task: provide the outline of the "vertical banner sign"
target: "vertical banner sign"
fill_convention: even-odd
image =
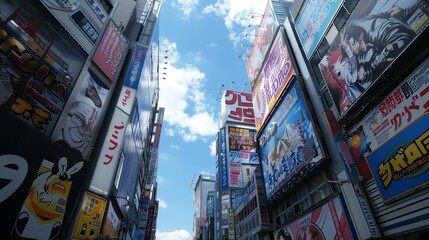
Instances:
[[[319,142],[316,135],[310,116],[303,98],[302,91],[296,79],[291,84],[279,105],[276,111],[272,116],[268,125],[264,128],[259,137],[260,153],[267,197],[268,200],[272,200],[273,195],[278,191],[287,183],[292,184],[297,180],[295,176],[301,176],[296,173],[303,171],[309,171],[311,166],[322,159],[322,155]]]
[[[283,29],[280,29],[274,41],[258,79],[252,91],[252,99],[255,115],[255,123],[257,132],[259,132],[271,111],[274,107],[284,90],[291,80],[295,73],[287,46],[286,46],[284,33]]]
[[[223,122],[232,122],[245,123],[254,125],[255,119],[252,102],[252,98],[251,94],[227,90],[222,98],[222,102],[221,109]]]
[[[381,146],[404,129],[407,126],[417,119],[429,110],[429,61],[426,61],[409,76],[395,89],[376,107],[353,128],[346,134],[351,151],[357,163],[361,162],[357,166],[361,175],[366,179],[370,178],[371,174],[364,156],[369,154],[375,149]]]
[[[109,204],[108,209],[104,218],[102,226],[101,235],[110,239],[117,239],[119,234],[121,221],[118,216],[112,205],[111,201],[109,201]]]
[[[73,239],[95,239],[99,237],[99,233],[101,229],[101,223],[103,219],[106,206],[107,200],[96,195],[86,192],[84,198],[79,214],[78,220],[73,233]]]
[[[271,1],[268,1],[264,14],[261,21],[260,26],[254,40],[246,65],[249,78],[250,84],[251,89],[253,89],[258,75],[261,69],[261,66],[273,38],[279,25],[276,15],[272,6]]]
[[[368,163],[380,192],[385,201],[390,200],[429,183],[429,124],[429,114],[426,113],[379,148],[375,150],[367,157]]]
[[[377,80],[385,71],[402,53],[419,34],[426,28],[429,23],[429,19],[424,11],[425,7],[421,1],[415,0],[400,0],[394,1],[380,0],[378,1],[359,1],[355,8],[351,14],[349,19],[333,41],[328,51],[319,64],[320,69],[339,114],[343,116],[348,110]]]
[[[303,47],[305,53],[308,59],[310,58],[321,39],[339,8],[341,4],[342,0],[308,0],[305,4],[297,21],[295,27],[299,38]]]
[[[122,62],[123,57],[127,49],[128,41],[116,25],[111,20],[96,51],[93,60],[96,65],[104,72],[110,81],[114,81],[118,73],[119,68]]]
[[[220,155],[221,165],[220,163],[221,169],[221,186],[222,190],[226,190],[228,187],[228,177],[227,160],[226,141],[226,132],[225,127],[224,127],[220,129]]]
[[[231,162],[230,161],[228,171],[229,169],[229,187],[232,188],[236,188],[240,187],[241,188],[243,183],[241,169],[241,164],[239,163],[233,163]]]
[[[248,164],[259,164],[259,158],[256,152],[256,144],[254,140],[255,139],[256,131],[252,129],[248,129],[244,128],[228,126],[228,136],[229,144],[228,142],[229,150],[229,162],[243,163]]]

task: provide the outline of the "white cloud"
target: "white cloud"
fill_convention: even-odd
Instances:
[[[192,240],[192,236],[188,231],[181,229],[183,230],[176,230],[172,232],[161,232],[158,230],[157,229],[156,235],[156,239],[159,240]]]
[[[161,176],[157,176],[157,182],[160,183],[164,182],[165,180],[165,178]]]
[[[181,147],[175,144],[171,144],[173,145],[170,145],[170,149],[173,149],[178,151],[180,148]]]
[[[157,201],[158,199],[159,204],[159,208],[164,209],[168,207],[167,203],[163,200],[158,198]]]
[[[210,154],[211,156],[215,156],[216,154],[216,141],[212,141],[209,146],[210,150]]]
[[[177,0],[177,1],[172,3],[172,6],[178,9],[183,13],[183,19],[186,20],[190,17],[192,12],[197,8],[195,7],[199,4],[199,0]]]
[[[194,66],[189,64],[182,64],[180,60],[180,56],[177,50],[176,44],[164,39],[161,45],[169,48],[169,61],[167,65],[167,80],[160,80],[160,92],[159,107],[165,107],[164,123],[167,123],[167,135],[172,136],[180,135],[184,141],[189,142],[199,140],[205,140],[205,138],[215,135],[218,130],[217,117],[215,116],[214,107],[207,105],[206,93],[202,90],[207,80],[204,73]]]

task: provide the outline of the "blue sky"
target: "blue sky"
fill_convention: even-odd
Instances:
[[[251,14],[263,14],[267,0],[165,0],[162,5],[159,22],[161,50],[168,50],[168,63],[161,65],[160,95],[159,106],[166,108],[165,113],[159,151],[158,180],[158,189],[157,196],[160,203],[157,225],[157,240],[187,240],[192,239],[193,218],[193,190],[192,179],[200,174],[215,175],[216,163],[214,150],[216,134],[219,128],[220,106],[220,97],[224,90],[229,89],[237,91],[250,92],[245,62],[250,51],[250,47],[257,30],[253,25],[258,25],[262,18]]]

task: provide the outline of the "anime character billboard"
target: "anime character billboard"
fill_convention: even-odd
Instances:
[[[70,214],[70,208],[74,203],[80,183],[81,175],[84,162],[67,152],[61,149],[47,138],[25,125],[19,124],[13,124],[14,119],[3,115],[0,121],[1,126],[11,126],[2,130],[2,137],[0,141],[0,178],[6,185],[0,187],[0,214],[7,217],[0,218],[0,238],[5,237],[33,239],[59,239],[63,228],[63,222]]]
[[[369,1],[360,1],[355,8],[346,24],[340,31],[330,47],[328,51],[319,64],[320,69],[340,116],[343,116],[347,111],[373,84],[391,64],[428,25],[429,19],[425,11],[425,7],[421,1],[415,0],[402,0],[394,1],[386,0],[378,1],[373,0]]]
[[[297,81],[295,79],[291,84],[275,112],[268,123],[259,136],[260,153],[267,197],[269,201],[277,191],[284,185],[289,182],[293,182],[296,180],[295,175],[311,166],[310,163],[316,163],[322,159],[322,154],[316,134],[303,98],[302,91]]]

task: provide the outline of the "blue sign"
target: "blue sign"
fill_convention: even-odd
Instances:
[[[128,70],[126,79],[125,80],[124,85],[130,87],[134,89],[137,89],[139,83],[139,79],[141,75],[146,55],[147,51],[148,50],[144,47],[136,44],[134,48],[134,49],[131,62]]]
[[[367,157],[368,164],[371,170],[382,197],[386,201],[403,194],[429,182],[429,125],[427,124],[429,120],[429,114],[427,113],[417,120],[382,146],[376,150]]]
[[[226,132],[225,127],[224,127],[220,129],[220,156],[221,164],[220,162],[221,168],[221,184],[222,190],[226,190],[228,187],[228,174],[226,148]]]
[[[304,7],[300,16],[296,23],[295,27],[307,57],[308,59],[312,55],[316,47],[324,35],[324,33],[332,20],[342,1],[343,0],[309,0]]]

